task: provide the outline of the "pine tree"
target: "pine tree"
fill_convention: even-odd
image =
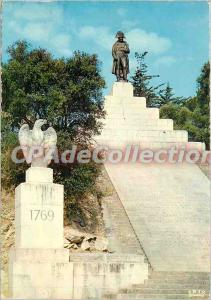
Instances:
[[[197,80],[197,85],[198,89],[197,90],[197,96],[200,108],[201,109],[203,113],[209,113],[210,92],[210,66],[209,62],[204,64],[201,70],[201,73]]]
[[[171,87],[168,84],[166,88],[161,94],[162,94],[161,100],[162,98],[163,103],[160,110],[160,118],[170,118],[174,120],[174,128],[177,129],[187,130],[189,135],[189,140],[199,142],[204,142],[206,146],[206,149],[210,149],[210,123],[209,104],[210,92],[209,87],[210,75],[210,66],[207,62],[202,68],[201,73],[197,80],[197,91],[196,96],[186,99],[182,97],[174,97]]]
[[[210,63],[208,62],[203,65],[203,66],[201,70],[201,73],[197,80],[198,87],[196,96],[198,101],[198,105],[196,107],[194,111],[193,118],[193,124],[198,127],[197,138],[202,140],[205,142],[207,149],[210,149],[210,104],[209,106],[210,98]]]
[[[148,53],[148,52],[139,53],[135,52],[135,57],[137,61],[137,67],[134,76],[132,76],[132,80],[131,81],[134,87],[134,95],[140,97],[146,97],[147,101],[147,106],[150,107],[158,107],[159,105],[159,97],[158,93],[159,89],[163,84],[154,87],[151,83],[151,79],[159,77],[159,75],[149,75],[148,72],[148,67],[146,63],[145,62],[145,58]]]
[[[159,91],[160,100],[159,102],[159,106],[161,106],[171,102],[176,104],[181,105],[186,101],[187,101],[187,98],[181,97],[176,97],[174,91],[173,93],[173,89],[170,85],[169,82],[168,82],[165,89]]]

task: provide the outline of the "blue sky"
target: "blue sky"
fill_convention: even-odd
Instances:
[[[111,54],[111,48],[115,40],[115,35],[118,30],[124,31],[131,49],[130,60],[131,75],[135,71],[136,63],[133,52],[150,51],[146,61],[152,74],[159,74],[160,78],[155,80],[155,84],[169,82],[178,96],[190,96],[195,94],[196,88],[196,79],[199,75],[201,67],[208,59],[208,4],[204,2],[92,2],[48,2],[44,3],[22,2],[4,2],[3,17],[3,61],[7,60],[6,48],[18,39],[26,39],[35,47],[39,46],[49,49],[56,57],[71,56],[74,50],[81,50],[91,53],[97,53],[102,63],[102,72],[109,90],[115,79],[111,72],[112,59]]]

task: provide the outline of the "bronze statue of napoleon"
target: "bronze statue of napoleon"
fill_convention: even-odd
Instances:
[[[127,42],[125,41],[124,40],[125,36],[123,32],[119,31],[118,31],[116,35],[117,40],[118,39],[115,43],[112,48],[113,64],[112,70],[112,74],[115,74],[117,78],[117,81],[123,81],[127,82],[127,76],[129,72],[129,60],[128,55],[130,52],[129,46]]]

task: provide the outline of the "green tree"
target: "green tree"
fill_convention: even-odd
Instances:
[[[202,68],[201,73],[197,80],[197,89],[196,96],[186,99],[183,98],[182,101],[169,101],[161,107],[160,112],[160,116],[163,118],[172,118],[174,121],[175,129],[180,129],[187,130],[189,134],[189,141],[204,142],[207,149],[210,149],[210,130],[209,107],[209,99],[210,95],[209,86],[210,66],[207,62]]]
[[[17,133],[21,124],[26,123],[32,127],[36,119],[41,118],[47,119],[57,131],[59,153],[72,148],[73,144],[79,145],[80,149],[85,149],[90,144],[92,136],[99,133],[101,128],[101,124],[100,120],[104,117],[102,90],[105,86],[105,82],[101,75],[100,63],[96,54],[89,55],[83,52],[76,51],[70,58],[54,58],[51,53],[44,49],[38,48],[33,50],[28,43],[24,41],[19,41],[8,48],[9,60],[2,67],[3,101],[4,120],[3,133],[4,138],[2,143],[3,179],[2,181],[3,187],[8,188],[24,180],[24,172],[27,167],[27,164],[19,165],[15,165],[10,158],[11,152],[14,146],[18,145]],[[100,167],[92,162],[85,166],[77,163],[70,165],[60,163],[58,164],[52,163],[55,181],[64,184],[66,193],[65,203],[67,210],[67,215],[70,216],[72,211],[80,211],[78,204],[81,198],[88,192],[97,193],[95,181],[100,171]]]
[[[196,96],[195,96],[193,97],[192,97],[188,99],[187,98],[187,102],[186,100],[184,104],[189,110],[193,111],[197,106],[197,104],[198,100]]]
[[[210,149],[210,63],[208,62],[206,63],[205,63],[201,70],[201,73],[197,80],[198,87],[197,94],[198,104],[194,112],[194,124],[199,128],[198,137],[199,138],[200,138],[205,142],[207,149]]]
[[[173,121],[177,120],[178,106],[175,104],[171,102],[167,103],[160,108],[160,117],[165,119],[169,118],[175,120]]]
[[[189,107],[192,112],[192,124],[193,132],[192,137],[194,141],[202,141],[206,144],[206,148],[209,149],[210,147],[210,115],[209,111],[210,91],[209,85],[210,79],[210,66],[209,62],[204,64],[201,70],[201,72],[198,78],[197,79],[197,91],[196,96],[191,99],[185,103],[185,106]]]
[[[30,45],[23,41],[13,44],[8,50],[10,57],[9,62],[3,65],[2,84],[3,82],[3,110],[13,115],[12,126],[19,128],[22,121],[32,125],[37,118],[47,118],[53,125],[57,131],[64,130],[70,133],[74,136],[78,134],[79,129],[88,137],[99,132],[99,125],[98,120],[104,116],[104,112],[102,108],[102,90],[105,86],[105,82],[100,73],[100,64],[96,55],[89,55],[85,53],[75,52],[72,57],[65,59],[54,59],[50,53],[44,49],[30,49]]]
[[[148,67],[145,61],[145,58],[148,53],[149,52],[139,53],[135,52],[135,57],[137,61],[137,67],[134,75],[132,76],[131,81],[134,87],[134,95],[137,96],[142,97],[146,97],[147,101],[147,106],[150,107],[158,107],[159,105],[159,97],[158,93],[160,88],[163,84],[157,85],[159,86],[154,86],[151,84],[151,80],[160,76],[158,75],[149,75],[148,72]]]
[[[198,86],[197,93],[197,97],[199,106],[203,113],[207,113],[209,111],[210,95],[210,63],[208,62],[204,64],[201,70],[201,73],[197,80],[197,88]]]
[[[171,87],[169,83],[168,82],[165,88],[165,89],[159,91],[159,98],[160,96],[159,102],[159,106],[161,106],[171,102],[179,105],[183,104],[186,99],[183,97],[176,97],[174,91],[173,93],[173,88]]]

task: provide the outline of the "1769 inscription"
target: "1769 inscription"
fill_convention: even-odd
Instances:
[[[54,218],[54,211],[52,210],[45,210],[33,209],[35,210],[30,210],[30,216],[32,221],[39,221],[37,220],[46,221],[52,221]]]

